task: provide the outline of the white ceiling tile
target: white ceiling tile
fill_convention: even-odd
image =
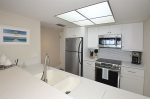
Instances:
[[[92,22],[88,20],[84,20],[84,21],[73,22],[73,23],[78,25],[81,26],[94,25],[94,23],[92,23]]]
[[[95,18],[105,16],[112,15],[111,9],[110,8],[108,2],[104,2],[97,4],[83,8],[77,10],[77,11],[86,17],[90,19],[91,18]]]
[[[71,22],[83,20],[87,19],[81,15],[77,12],[76,11],[72,11],[70,12],[69,12],[62,14],[56,16],[58,17]]]
[[[116,21],[114,20],[113,16],[108,16],[106,17],[98,18],[92,19],[90,20],[96,24],[101,24],[108,23],[112,23]]]

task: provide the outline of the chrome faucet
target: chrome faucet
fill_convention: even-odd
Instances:
[[[45,62],[43,66],[44,66],[42,78],[41,76],[41,80],[47,83],[48,82],[47,75],[47,66],[49,65],[50,61],[49,55],[47,53],[45,57]]]

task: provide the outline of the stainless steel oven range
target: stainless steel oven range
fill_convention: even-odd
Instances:
[[[95,80],[102,83],[112,86],[120,88],[120,79],[121,65],[121,61],[117,60],[105,59],[101,58],[97,60],[96,59],[95,68]]]

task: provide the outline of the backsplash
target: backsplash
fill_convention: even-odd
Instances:
[[[111,59],[125,61],[131,62],[131,52],[127,51],[123,51],[120,49],[106,48],[101,48],[100,50],[99,48],[98,58],[102,58]]]

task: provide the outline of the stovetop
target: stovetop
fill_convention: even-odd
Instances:
[[[115,60],[109,59],[100,58],[95,61],[100,62],[113,64],[120,65],[122,64],[122,61],[118,60]]]
[[[106,68],[116,70],[120,70],[121,68],[121,63],[123,63],[119,60],[115,60],[109,59],[100,58],[96,60],[95,66],[103,68]]]

